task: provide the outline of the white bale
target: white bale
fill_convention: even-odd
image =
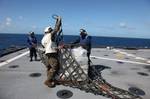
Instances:
[[[88,74],[88,63],[87,50],[85,50],[85,49],[81,47],[77,47],[77,48],[72,49],[72,54],[73,56],[79,64],[85,73]]]
[[[79,48],[75,48],[71,50],[71,52],[74,58],[79,64],[85,74],[88,75],[88,63],[87,50],[86,50],[81,47],[77,47]],[[67,72],[70,71],[68,72],[73,72],[74,70],[74,68],[70,67],[70,69],[69,67],[67,71],[65,71],[65,75],[61,76],[61,79],[65,79],[65,76],[68,77],[71,75]],[[88,76],[83,75],[79,75],[82,76],[82,79],[80,78],[77,79],[77,81],[83,81],[87,79],[86,77]],[[79,73],[78,75],[75,71],[72,75],[76,78],[77,76],[78,78]],[[68,63],[67,66],[68,64],[67,68],[70,64]],[[83,72],[81,71],[80,71],[81,73]]]

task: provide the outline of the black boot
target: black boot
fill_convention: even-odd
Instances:
[[[30,62],[33,61],[31,57],[30,59]]]

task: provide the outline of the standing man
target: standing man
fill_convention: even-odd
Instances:
[[[83,47],[83,48],[87,50],[88,64],[90,67],[90,62],[91,62],[90,58],[91,50],[91,36],[88,36],[87,32],[85,31],[87,30],[81,29],[80,30],[80,36],[77,40],[76,38],[76,41],[71,44],[78,44]]]
[[[33,61],[32,57],[33,59],[33,55],[36,61],[37,59],[36,48],[37,44],[37,40],[35,36],[34,32],[29,32],[29,35],[27,40],[30,52],[30,61]]]
[[[59,69],[58,53],[58,48],[56,40],[57,41],[56,39],[58,35],[61,30],[61,18],[62,17],[58,16],[53,17],[56,19],[56,23],[54,29],[51,29],[53,28],[49,26],[45,28],[44,33],[45,31],[44,37],[43,37],[41,42],[45,50],[45,53],[48,58],[48,65],[46,66],[47,68],[47,80],[43,83],[49,87],[55,87],[55,83],[54,78],[56,73]]]

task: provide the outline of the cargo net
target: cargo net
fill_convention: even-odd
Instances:
[[[101,72],[97,70],[94,66],[90,66],[90,71],[94,78],[89,77],[87,73],[85,73],[83,69],[75,59],[72,54],[70,48],[64,48],[59,51],[59,53],[60,67],[60,69],[55,79],[58,83],[65,86],[69,86],[75,88],[77,88],[86,92],[88,92],[92,93],[96,95],[101,95],[108,98],[117,99],[142,99],[141,97],[127,91],[113,86],[104,80],[102,76],[101,77]],[[47,58],[42,50],[40,50],[38,51],[42,61],[45,65],[47,64],[46,59],[47,61]]]

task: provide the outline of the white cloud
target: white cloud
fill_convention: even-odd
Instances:
[[[6,23],[7,26],[10,26],[11,23],[8,21]]]
[[[31,25],[32,29],[37,29],[37,27],[38,26],[34,25],[32,27]]]
[[[1,21],[0,26],[0,30],[4,30],[6,27],[11,26],[12,22],[12,18],[8,17],[6,17],[5,20]]]
[[[118,25],[122,28],[127,28],[127,24],[124,22],[122,22]]]
[[[23,18],[23,16],[19,16],[19,19],[22,20]]]
[[[127,30],[132,31],[136,30],[136,28],[128,25],[126,22],[120,22],[119,25],[119,27]]]
[[[7,16],[6,21],[11,22],[12,20],[9,16],[8,18]]]
[[[12,22],[12,19],[9,17],[8,16],[5,20],[5,24],[6,26],[10,26]]]
[[[13,21],[11,17],[5,17],[5,19],[1,21],[0,26],[0,32],[9,32],[13,31],[16,27],[15,24],[11,24],[13,23]],[[9,27],[9,28],[8,29],[8,27]]]

